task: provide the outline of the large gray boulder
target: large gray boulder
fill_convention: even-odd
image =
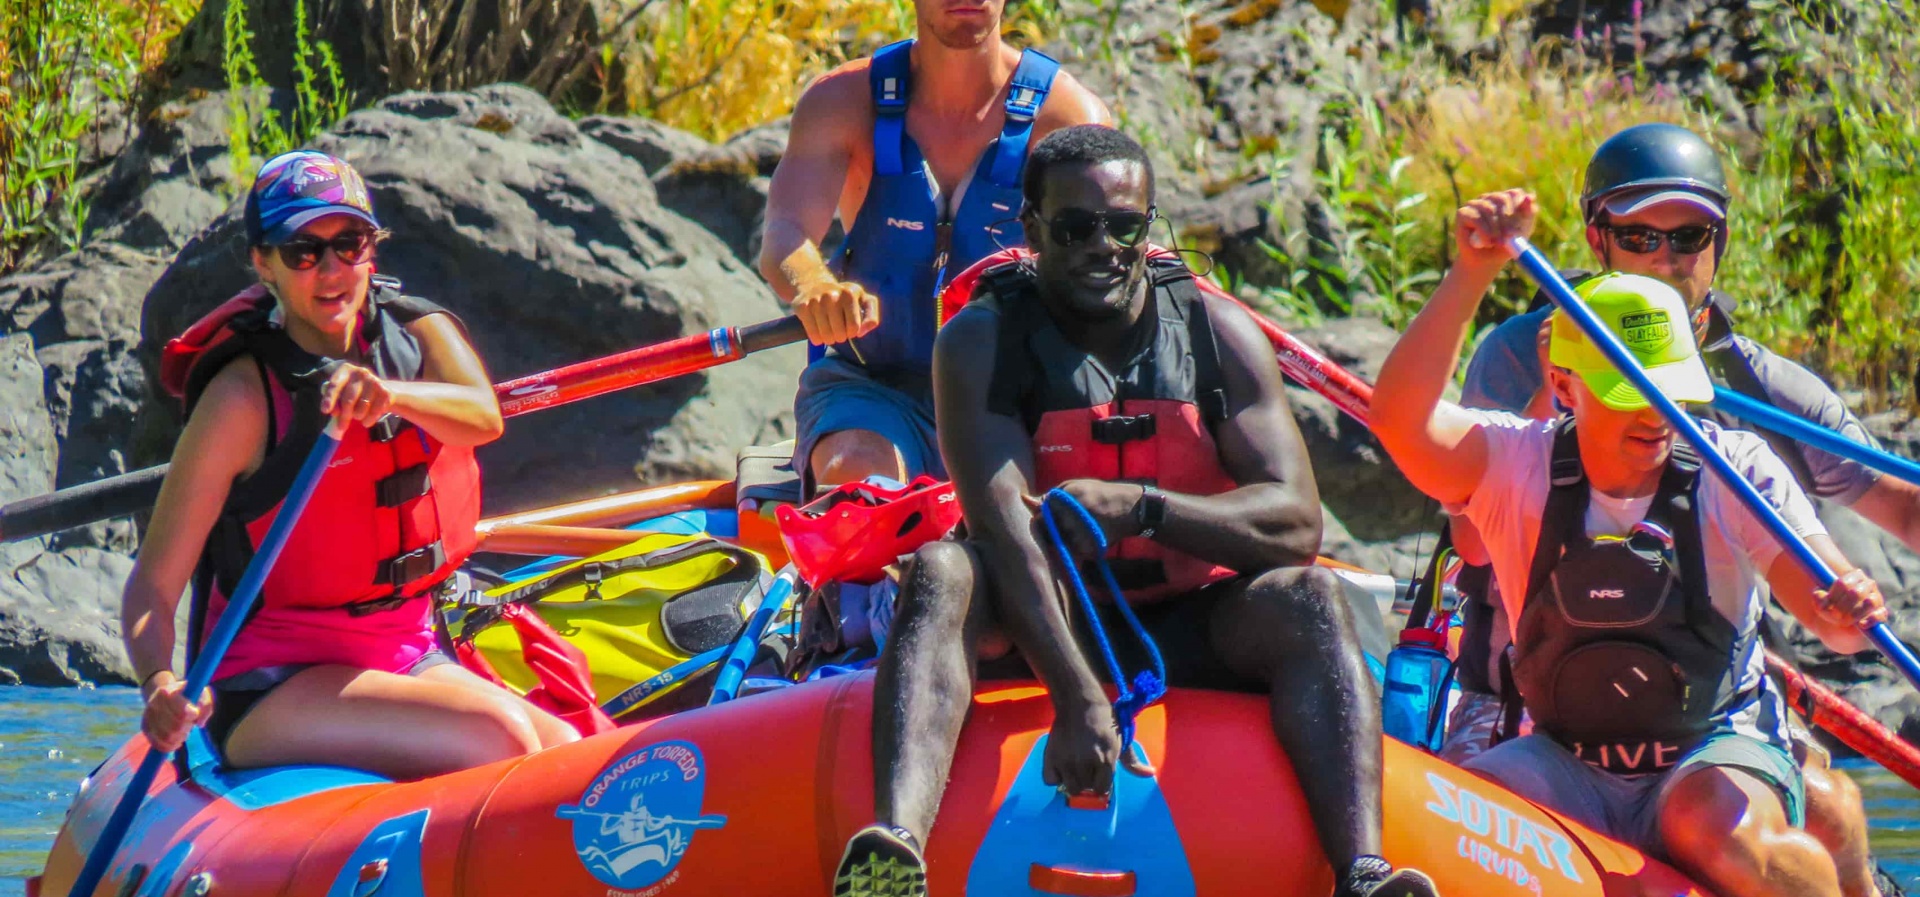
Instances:
[[[781,310],[764,284],[711,234],[662,205],[643,163],[584,133],[536,94],[516,86],[494,86],[466,93],[403,93],[350,116],[315,141],[315,147],[350,160],[366,179],[382,222],[394,235],[380,250],[379,270],[403,279],[409,292],[440,302],[461,316],[496,381],[716,327],[776,318]],[[738,447],[788,437],[793,386],[804,352],[792,347],[699,374],[516,419],[503,439],[480,450],[490,514],[686,478],[730,475]],[[151,374],[163,342],[252,281],[238,207],[230,208],[187,246],[155,285],[144,308],[140,357]],[[156,403],[142,440],[143,461],[159,461],[178,426],[170,403]]]
[[[131,673],[118,638],[119,589],[132,565],[127,555],[85,546],[53,549],[45,537],[0,545],[0,684],[69,685],[85,682],[131,683]],[[46,375],[36,359],[31,336],[18,332],[0,338],[0,504],[45,493],[53,487],[57,450],[53,420],[43,399]]]

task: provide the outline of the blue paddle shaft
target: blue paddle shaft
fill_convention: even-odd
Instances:
[[[1782,517],[1705,437],[1695,420],[1655,387],[1642,368],[1538,250],[1523,238],[1513,237],[1508,244],[1524,271],[1540,286],[1559,310],[1567,315],[1649,402],[1691,443],[1704,461],[1813,577],[1822,589],[1831,588],[1838,576],[1785,521]],[[1916,689],[1920,689],[1920,661],[1899,641],[1885,624],[1873,624],[1864,630],[1874,645],[1894,663]]]
[[[759,607],[748,621],[740,636],[734,643],[717,675],[708,706],[724,703],[736,697],[762,637],[773,619],[788,603],[794,592],[797,570],[790,565],[778,574]]]
[[[250,562],[214,629],[188,672],[184,694],[193,700],[204,691],[258,596],[260,590],[340,444],[340,428],[330,421],[307,457],[262,542]],[[150,747],[101,833],[69,893],[69,897],[89,897],[98,886],[126,834],[146,794],[168,754]]]
[[[1712,405],[1723,411],[1780,434],[1799,440],[1828,453],[1849,459],[1912,483],[1920,484],[1920,463],[1857,442],[1824,427],[1763,402],[1727,389],[1717,389]]]

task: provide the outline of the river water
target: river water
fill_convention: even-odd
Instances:
[[[55,689],[15,687],[0,689],[0,897],[24,894],[24,878],[38,873],[78,782],[134,729],[138,699],[134,688]],[[1909,890],[1920,891],[1920,792],[1884,771],[1860,761],[1842,762],[1862,786],[1873,827],[1873,847],[1882,864]]]

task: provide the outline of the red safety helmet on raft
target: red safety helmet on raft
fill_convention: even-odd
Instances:
[[[832,580],[869,584],[881,579],[887,565],[950,532],[961,520],[961,510],[951,484],[923,475],[898,489],[866,482],[847,483],[801,508],[783,505],[776,510],[781,537],[798,572],[815,589]]]

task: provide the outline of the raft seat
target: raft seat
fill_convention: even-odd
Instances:
[[[204,728],[196,726],[189,735],[175,764],[184,777],[214,797],[224,799],[243,811],[259,810],[334,789],[371,784],[393,784],[395,780],[368,771],[338,766],[302,765],[239,770],[228,767]]]

